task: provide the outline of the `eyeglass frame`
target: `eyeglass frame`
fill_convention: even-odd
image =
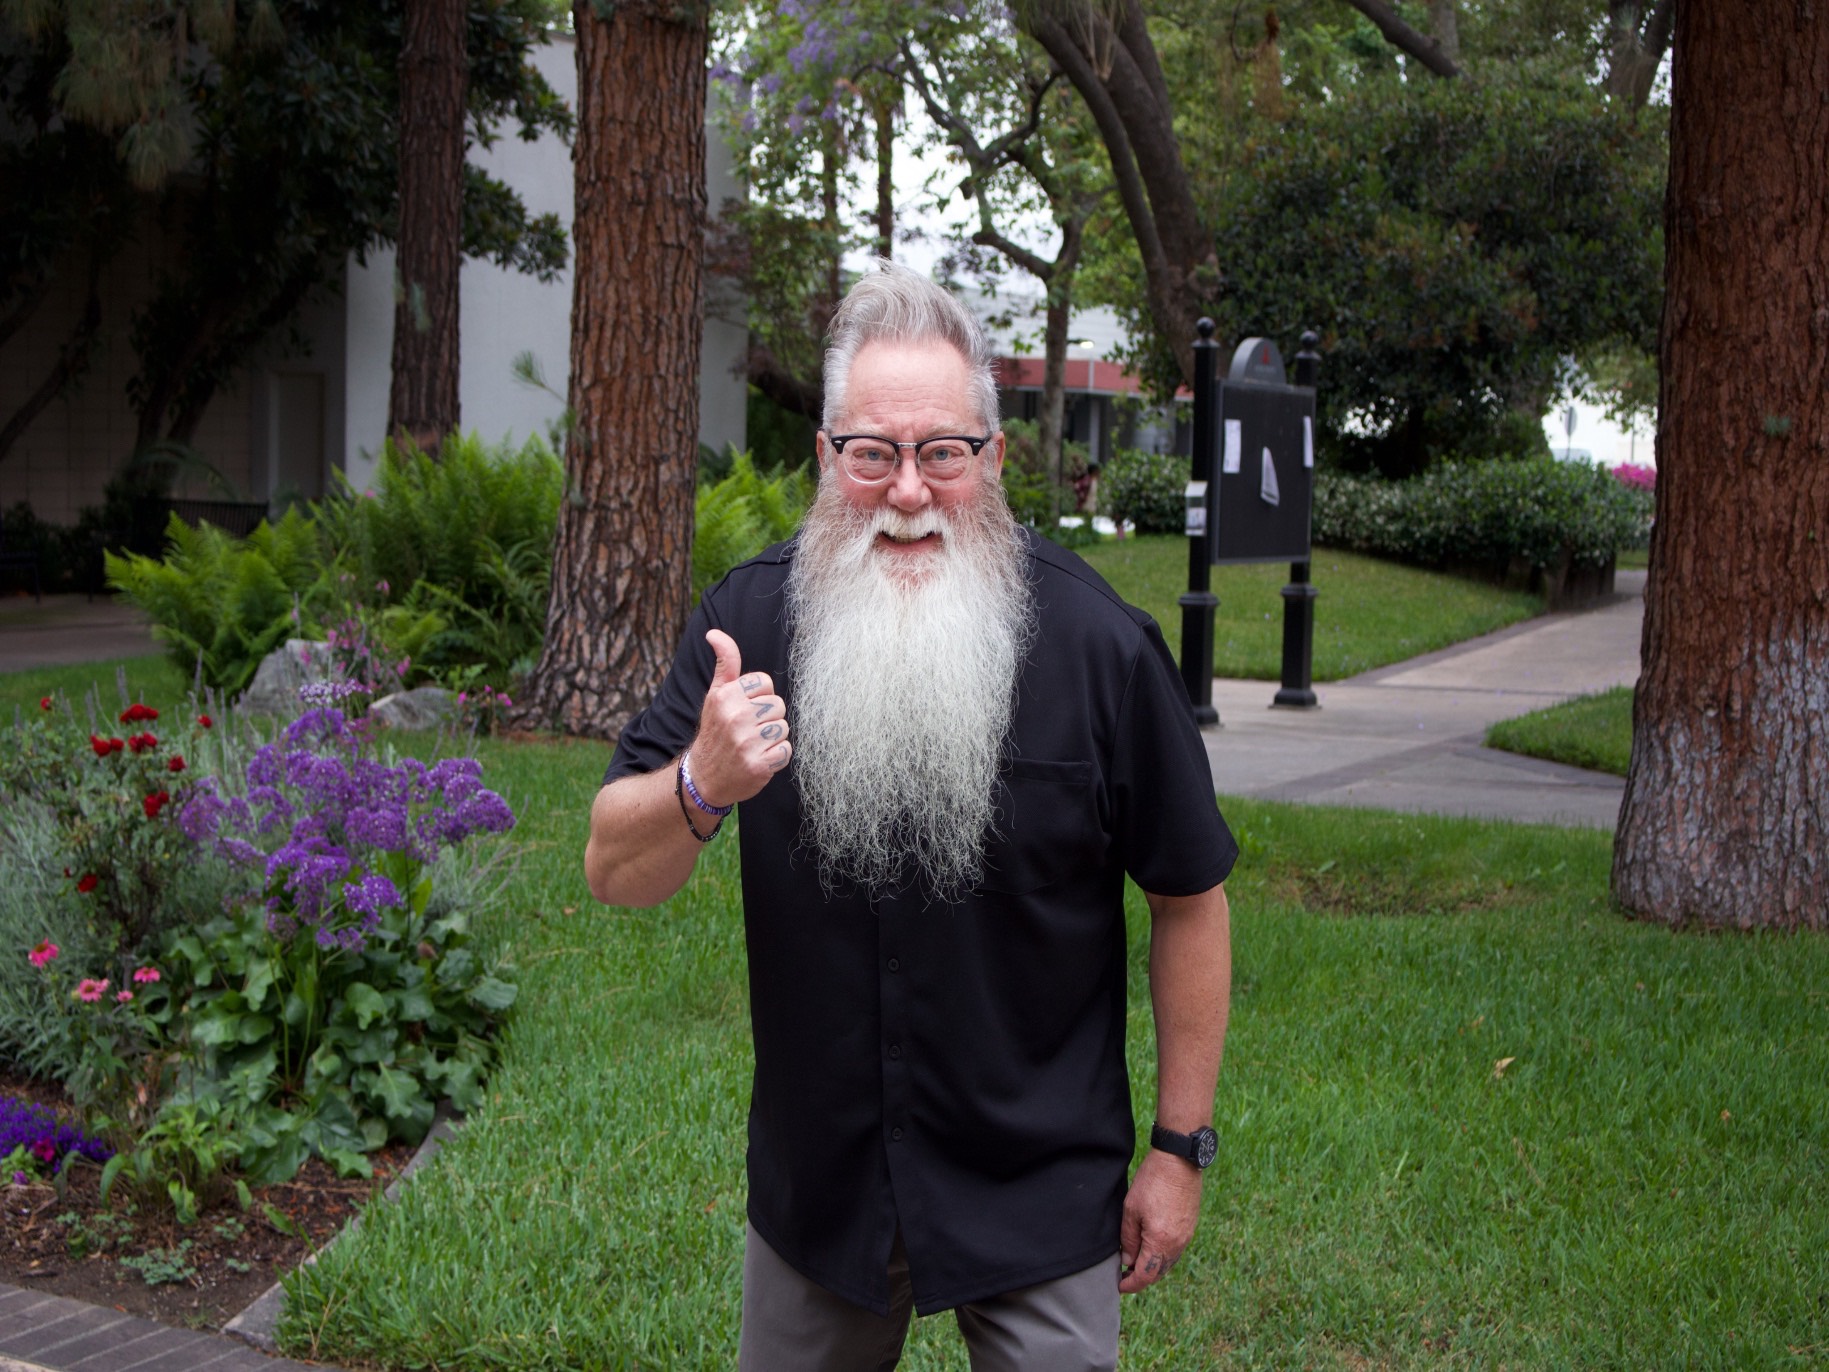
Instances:
[[[925,482],[934,480],[921,464],[921,449],[929,444],[941,442],[964,442],[970,446],[972,458],[980,456],[984,447],[996,440],[996,432],[980,437],[962,434],[933,435],[918,441],[898,441],[884,435],[865,433],[838,435],[827,429],[820,429],[839,460],[847,477],[861,485],[874,487],[882,485],[893,479],[900,469],[903,448],[913,449],[917,472]],[[857,440],[868,440],[890,446],[896,451],[896,465],[882,477],[873,481],[857,476],[844,461],[844,444]],[[943,485],[962,478],[966,473],[961,472],[958,477],[940,479]]]

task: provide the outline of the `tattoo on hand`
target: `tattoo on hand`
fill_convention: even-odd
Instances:
[[[760,686],[763,678],[758,674],[750,674],[741,678],[739,683],[742,690],[747,694],[753,694]]]
[[[771,723],[763,726],[760,732],[764,739],[772,742],[781,738],[783,731],[783,726],[779,723]]]
[[[765,718],[774,708],[772,702],[764,702],[756,706],[755,713],[755,718],[760,719]]]

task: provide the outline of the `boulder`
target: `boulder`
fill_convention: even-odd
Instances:
[[[295,715],[300,709],[298,689],[309,682],[328,680],[331,675],[331,651],[325,643],[295,639],[272,651],[261,663],[250,685],[237,702],[237,708],[243,711],[269,715]]]
[[[382,727],[415,730],[436,728],[455,713],[456,705],[452,693],[440,687],[424,686],[391,694],[373,702],[368,711],[369,717]]]

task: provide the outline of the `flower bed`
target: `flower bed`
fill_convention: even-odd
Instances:
[[[472,943],[469,920],[499,884],[499,861],[473,840],[509,830],[515,818],[472,758],[394,759],[335,707],[311,707],[273,739],[218,724],[207,711],[165,712],[135,701],[104,724],[92,703],[85,723],[63,702],[46,696],[35,718],[14,724],[0,771],[9,802],[0,823],[10,880],[0,884],[0,1060],[56,1086],[52,1101],[5,1101],[0,1123],[7,1243],[0,1270],[31,1276],[60,1242],[74,1260],[143,1237],[144,1281],[187,1280],[206,1250],[252,1268],[236,1245],[293,1237],[273,1190],[350,1179],[350,1196],[364,1196],[378,1156],[392,1161],[424,1137],[440,1099],[462,1111],[478,1102],[499,1024],[516,997],[511,966]]]

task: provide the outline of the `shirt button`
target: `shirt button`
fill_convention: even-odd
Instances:
[[[898,972],[900,967],[900,963],[898,958],[890,957],[887,963],[888,970],[893,973]]]
[[[892,1141],[900,1141],[903,1136],[903,1131],[901,1127],[894,1127],[891,1132]]]
[[[893,1059],[900,1059],[902,1054],[899,1044],[891,1044],[889,1047],[889,1056]]]

